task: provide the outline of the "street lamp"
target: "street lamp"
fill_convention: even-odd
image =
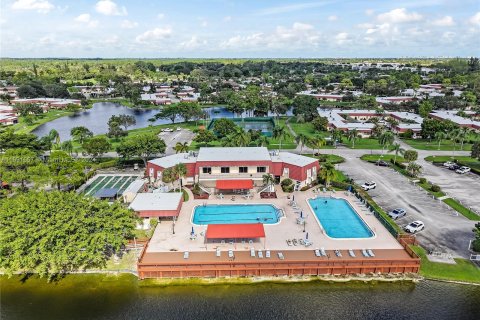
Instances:
[[[173,229],[172,227],[173,231],[173,234],[175,234],[175,220],[176,222],[175,217],[173,217]]]

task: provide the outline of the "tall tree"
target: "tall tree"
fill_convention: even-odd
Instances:
[[[81,144],[82,144],[86,141],[85,140],[93,136],[93,133],[87,128],[83,126],[76,126],[78,127],[73,127],[70,132],[71,136],[77,141]]]
[[[329,186],[331,181],[336,178],[337,174],[336,169],[335,171],[335,166],[329,162],[327,162],[323,164],[320,170],[320,176],[325,182],[325,186],[327,187]]]
[[[36,153],[28,149],[23,148],[21,149],[8,149],[4,154],[0,155],[0,174],[1,180],[9,182],[11,184],[16,183],[20,183],[21,190],[26,190],[27,182],[33,182],[35,174],[34,171],[41,163],[41,162]]]
[[[56,185],[57,189],[60,190],[62,185],[71,186],[78,186],[84,180],[85,176],[84,169],[84,165],[83,161],[75,160],[64,151],[54,151],[50,156],[47,162],[47,166],[49,170],[49,179],[52,184]]]
[[[83,143],[82,147],[86,153],[92,157],[94,159],[96,159],[104,154],[110,150],[111,146],[111,145],[107,138],[103,136],[97,136],[90,139],[89,139]]]
[[[114,253],[119,251],[127,242],[126,238],[133,236],[133,231],[138,219],[133,211],[126,208],[118,202],[111,204],[105,201],[96,200],[73,192],[42,192],[25,193],[3,200],[0,205],[0,267],[9,274],[20,272],[25,274],[32,273],[50,277],[91,268],[102,268],[106,266],[106,262]]]
[[[287,139],[291,136],[286,126],[275,126],[273,130],[273,137],[279,141],[279,148],[281,151],[282,147],[282,142]]]
[[[144,133],[132,137],[128,137],[123,141],[120,144],[117,148],[118,154],[124,157],[136,156],[142,159],[146,168],[148,160],[154,156],[159,155],[164,153],[166,149],[166,145],[164,141],[156,135],[152,133]]]
[[[188,142],[183,142],[185,143],[179,142],[177,142],[175,146],[173,148],[175,151],[175,153],[183,153],[188,152],[189,146]]]

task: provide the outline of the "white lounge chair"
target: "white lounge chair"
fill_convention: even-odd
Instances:
[[[217,248],[216,251],[216,257],[220,257],[221,256],[221,252],[219,248]]]
[[[265,256],[266,258],[270,258],[271,257],[271,253],[270,250],[266,250]]]
[[[250,255],[251,257],[255,257],[256,255],[255,254],[255,250],[256,249],[252,248],[250,250]]]
[[[189,257],[189,253],[190,252],[186,251],[185,250],[183,258],[186,259],[190,258]]]
[[[258,250],[258,258],[263,258],[263,254],[262,250]]]
[[[322,256],[325,256],[323,257],[327,256],[325,249],[322,247],[320,250]]]
[[[322,256],[319,249],[315,249],[314,252],[316,257],[318,257]]]
[[[336,249],[338,250],[335,250],[335,253],[337,257],[342,257],[342,255],[340,251],[340,250]]]
[[[356,256],[353,250],[351,249],[348,250],[350,256],[352,257],[356,257]]]
[[[364,249],[360,250],[362,251],[362,255],[365,257],[370,257],[367,251],[365,250],[367,249]]]
[[[367,251],[370,257],[375,257],[375,256],[374,252],[370,249],[367,250]]]
[[[279,259],[282,260],[286,259],[285,258],[283,254],[284,253],[278,252],[277,254]]]
[[[229,249],[231,250],[228,250],[228,257],[230,258],[234,258],[234,254],[233,250]]]

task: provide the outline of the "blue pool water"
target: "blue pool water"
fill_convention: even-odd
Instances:
[[[358,215],[346,200],[341,199],[323,198],[318,198],[316,199],[310,199],[309,202],[314,212],[321,224],[327,235],[332,238],[369,238],[373,236],[373,233],[365,223]]]
[[[265,204],[255,205],[213,205],[197,206],[194,211],[193,220],[194,224],[202,225],[213,224],[231,224],[254,223],[273,224],[279,222],[280,213],[277,208],[272,205]]]

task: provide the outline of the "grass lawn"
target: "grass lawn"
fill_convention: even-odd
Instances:
[[[451,198],[449,198],[442,201],[444,202],[458,212],[470,220],[476,221],[480,221],[480,216],[470,210],[455,200]]]
[[[113,257],[107,261],[105,269],[101,269],[104,270],[112,271],[119,270],[136,270],[136,264],[137,260],[136,253],[132,250],[122,256],[120,260],[115,260]]]
[[[343,138],[343,142],[348,148],[361,149],[382,149],[382,147],[379,143],[377,139],[371,138],[360,138],[355,141],[355,144],[353,148],[353,143],[345,138]]]
[[[438,141],[423,139],[403,139],[401,140],[409,145],[413,148],[423,150],[436,150],[453,151],[454,149],[454,145],[452,141],[448,140],[442,141],[440,145],[440,150],[438,147]],[[472,144],[464,143],[463,151],[467,151],[471,150]],[[461,151],[461,146],[458,142],[455,148],[456,151]]]
[[[324,158],[327,160],[323,162],[329,162],[333,164],[336,164],[344,162],[346,160],[342,157],[334,154],[321,154],[320,156],[316,156],[312,154],[303,154],[301,155],[306,156],[319,159]]]
[[[395,155],[390,153],[389,154],[385,154],[381,155],[377,154],[368,154],[362,155],[360,159],[366,161],[371,162],[375,162],[379,160],[383,160],[387,162],[390,162],[391,159],[395,159]],[[396,159],[396,161],[401,163],[405,162],[405,159],[401,156],[397,156]]]
[[[421,263],[420,274],[425,277],[430,279],[434,279],[469,282],[476,283],[480,283],[480,269],[467,259],[454,259],[458,263],[454,265],[442,263],[432,262],[427,259],[425,250],[421,247],[417,246],[412,246],[412,249],[421,257]]]
[[[17,133],[28,133],[32,131],[39,126],[43,124],[54,120],[61,117],[73,114],[74,113],[70,111],[60,110],[53,110],[52,110],[37,116],[35,120],[32,125],[27,125],[24,120],[24,117],[19,117],[19,122],[12,126]]]
[[[183,199],[184,202],[187,202],[189,199],[189,195],[185,189],[182,189]]]

